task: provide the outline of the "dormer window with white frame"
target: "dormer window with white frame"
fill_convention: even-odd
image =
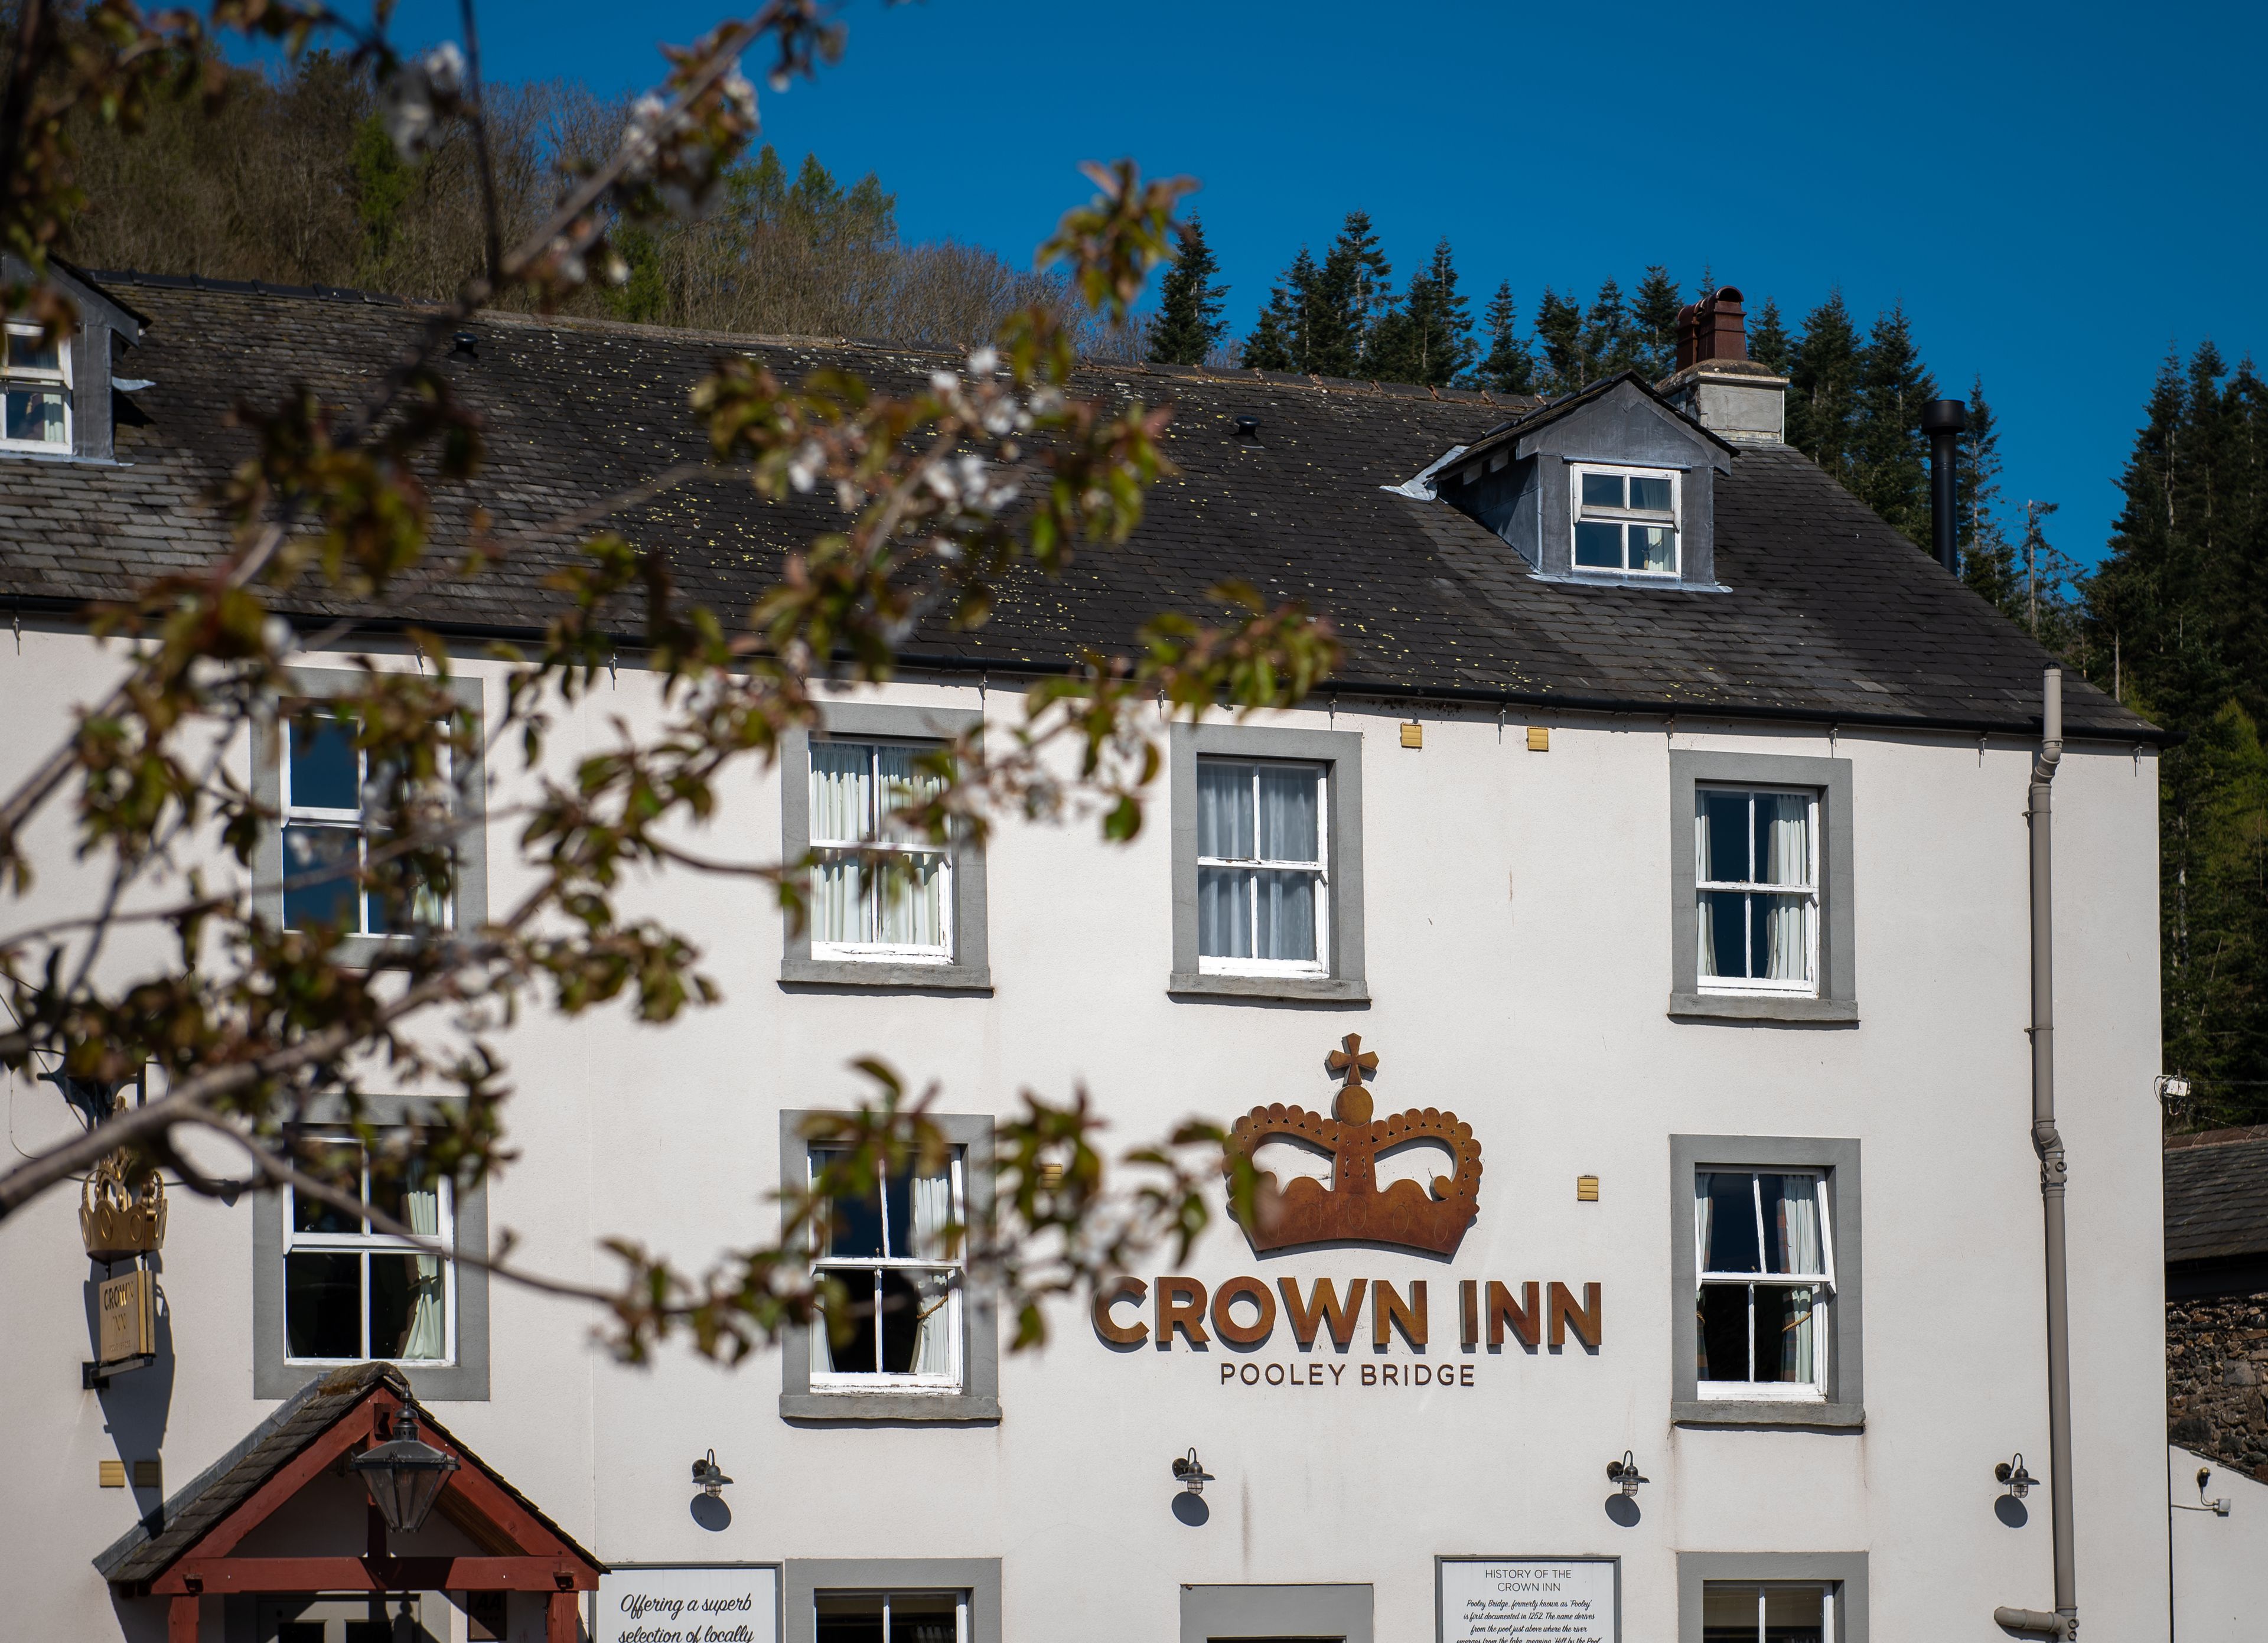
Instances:
[[[72,386],[69,338],[60,334],[44,335],[37,322],[11,319],[4,322],[4,346],[0,348],[0,448],[66,454],[72,450]]]
[[[1598,466],[1575,463],[1571,482],[1574,498],[1572,560],[1575,570],[1676,578],[1680,573],[1679,542],[1683,476],[1677,470]]]

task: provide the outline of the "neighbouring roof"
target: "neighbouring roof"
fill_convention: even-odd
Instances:
[[[2168,1138],[2164,1152],[2165,1260],[2169,1263],[2220,1260],[2245,1256],[2268,1255],[2268,1124]]]
[[[416,1408],[423,1431],[438,1436],[593,1568],[604,1570],[598,1559],[417,1404],[406,1375],[394,1365],[372,1362],[342,1368],[311,1381],[251,1431],[244,1439],[167,1499],[161,1509],[97,1555],[93,1564],[107,1580],[119,1585],[144,1585],[156,1579],[319,1438],[355,1412],[382,1386]]]
[[[1006,672],[1063,667],[1088,647],[1128,648],[1138,624],[1162,610],[1212,615],[1208,589],[1233,578],[1329,614],[1348,647],[1338,689],[1601,709],[1772,717],[2028,733],[2036,727],[2043,651],[1796,451],[1740,446],[1715,490],[1715,568],[1729,592],[1570,586],[1537,581],[1504,542],[1452,508],[1384,491],[1500,424],[1564,414],[1535,402],[1265,374],[1099,365],[1082,374],[1083,393],[1175,406],[1165,449],[1182,471],[1152,487],[1144,523],[1124,548],[1087,549],[1058,583],[1020,569],[983,629],[919,630],[906,645],[909,663]],[[791,379],[823,365],[850,369],[888,388],[914,385],[948,359],[935,353],[873,343],[740,336],[493,313],[475,320],[478,358],[452,357],[443,369],[488,422],[488,464],[469,487],[437,502],[438,563],[375,608],[357,610],[302,591],[283,601],[295,616],[417,623],[444,631],[516,635],[537,629],[559,606],[544,577],[574,549],[567,517],[691,464],[695,475],[618,509],[607,521],[644,549],[666,554],[681,589],[729,610],[745,609],[776,576],[785,555],[839,522],[830,500],[817,495],[766,503],[740,477],[713,470],[685,394],[720,354],[745,351]],[[225,418],[237,401],[275,401],[298,381],[342,401],[379,374],[423,319],[419,310],[350,292],[103,274],[151,316],[132,369],[154,385],[121,401],[116,466],[13,460],[0,481],[0,600],[26,610],[70,610],[208,560],[227,540],[209,490],[251,447]],[[2146,740],[2159,733],[2076,679],[2066,688],[2069,733]],[[446,568],[475,504],[485,509],[513,551],[475,580]],[[1256,416],[1258,440],[1238,437],[1237,418]]]

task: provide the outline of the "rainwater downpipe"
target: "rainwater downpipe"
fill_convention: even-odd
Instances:
[[[2062,755],[2061,670],[2051,666],[2043,672],[2043,743],[2031,771],[2029,803],[2031,940],[2032,1142],[2039,1158],[2044,1229],[2051,1486],[2053,1549],[2054,1613],[2000,1606],[1993,1611],[1996,1623],[2021,1634],[2070,1639],[2077,1634],[2073,1505],[2066,1199],[2067,1167],[2055,1114],[2052,998],[2052,867],[2051,786]]]

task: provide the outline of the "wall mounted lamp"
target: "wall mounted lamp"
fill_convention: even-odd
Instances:
[[[1191,1495],[1201,1495],[1204,1483],[1214,1477],[1204,1470],[1196,1450],[1192,1447],[1184,1457],[1174,1459],[1171,1469],[1174,1478]]]
[[[691,1465],[692,1481],[710,1498],[719,1498],[724,1486],[735,1481],[724,1473],[711,1448],[703,1457],[696,1459]]]
[[[1993,1471],[1997,1481],[2006,1485],[2010,1497],[2020,1499],[2027,1496],[2029,1490],[2037,1481],[2025,1468],[2021,1453],[2017,1452],[2011,1462],[1998,1462]]]
[[[2171,1107],[2187,1100],[2191,1093],[2191,1084],[2187,1079],[2173,1074],[2161,1074],[2154,1079],[2156,1093],[2162,1104]]]
[[[1633,1453],[1628,1450],[1619,1461],[1610,1461],[1606,1467],[1606,1474],[1609,1480],[1618,1485],[1624,1497],[1635,1497],[1640,1485],[1651,1480],[1641,1474],[1635,1461]]]
[[[349,1462],[349,1467],[361,1477],[388,1531],[411,1534],[422,1527],[449,1477],[460,1466],[458,1459],[418,1440],[416,1411],[406,1403],[396,1411],[391,1440],[374,1445]]]

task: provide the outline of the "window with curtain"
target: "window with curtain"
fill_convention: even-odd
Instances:
[[[416,1245],[287,1188],[284,1220],[284,1320],[287,1360],[309,1362],[388,1360],[406,1362],[453,1362],[455,1263],[418,1252]],[[454,1241],[451,1183],[413,1165],[401,1174],[374,1170],[360,1146],[344,1139],[331,1145],[325,1175],[419,1234],[448,1246]]]
[[[1329,973],[1325,766],[1315,764],[1200,756],[1197,762],[1198,946],[1200,970],[1219,974],[1325,975]]]
[[[69,342],[63,335],[43,338],[40,324],[11,320],[0,328],[0,446],[65,454],[71,450],[71,390]]]
[[[1573,496],[1573,562],[1576,568],[1673,577],[1679,573],[1678,516],[1680,475],[1674,471],[1615,468],[1577,464],[1571,476]]]
[[[1819,895],[1817,794],[1704,785],[1696,789],[1695,844],[1698,918],[1697,985],[1704,991],[1757,991],[1815,996],[1818,991]]]
[[[919,744],[813,738],[810,746],[811,940],[814,957],[948,963],[953,960],[954,913],[951,851],[895,818],[897,813],[933,799],[945,785],[943,776],[928,765],[937,748]]]
[[[1827,1386],[1827,1314],[1834,1286],[1826,1177],[1820,1173],[1704,1170],[1696,1174],[1694,1200],[1696,1268],[1698,1277],[1696,1317],[1697,1384],[1699,1397],[1822,1399]]]
[[[1823,1643],[1833,1635],[1834,1588],[1822,1585],[1706,1581],[1703,1587],[1703,1643]]]
[[[812,1384],[852,1390],[887,1386],[958,1389],[961,1382],[963,1177],[964,1156],[957,1147],[940,1168],[879,1176],[865,1194],[834,1196],[825,1219],[814,1271],[838,1286],[821,1327],[812,1330]],[[814,1191],[833,1153],[814,1148],[809,1165]]]
[[[400,813],[404,802],[393,773],[356,745],[356,722],[340,714],[308,708],[291,714],[284,726],[287,746],[282,770],[284,924],[294,930],[323,924],[350,935],[401,936],[453,926],[453,911],[446,881],[420,873],[413,857],[388,853],[387,816]]]
[[[863,1591],[815,1593],[815,1643],[968,1643],[968,1595],[965,1592],[893,1593]]]

